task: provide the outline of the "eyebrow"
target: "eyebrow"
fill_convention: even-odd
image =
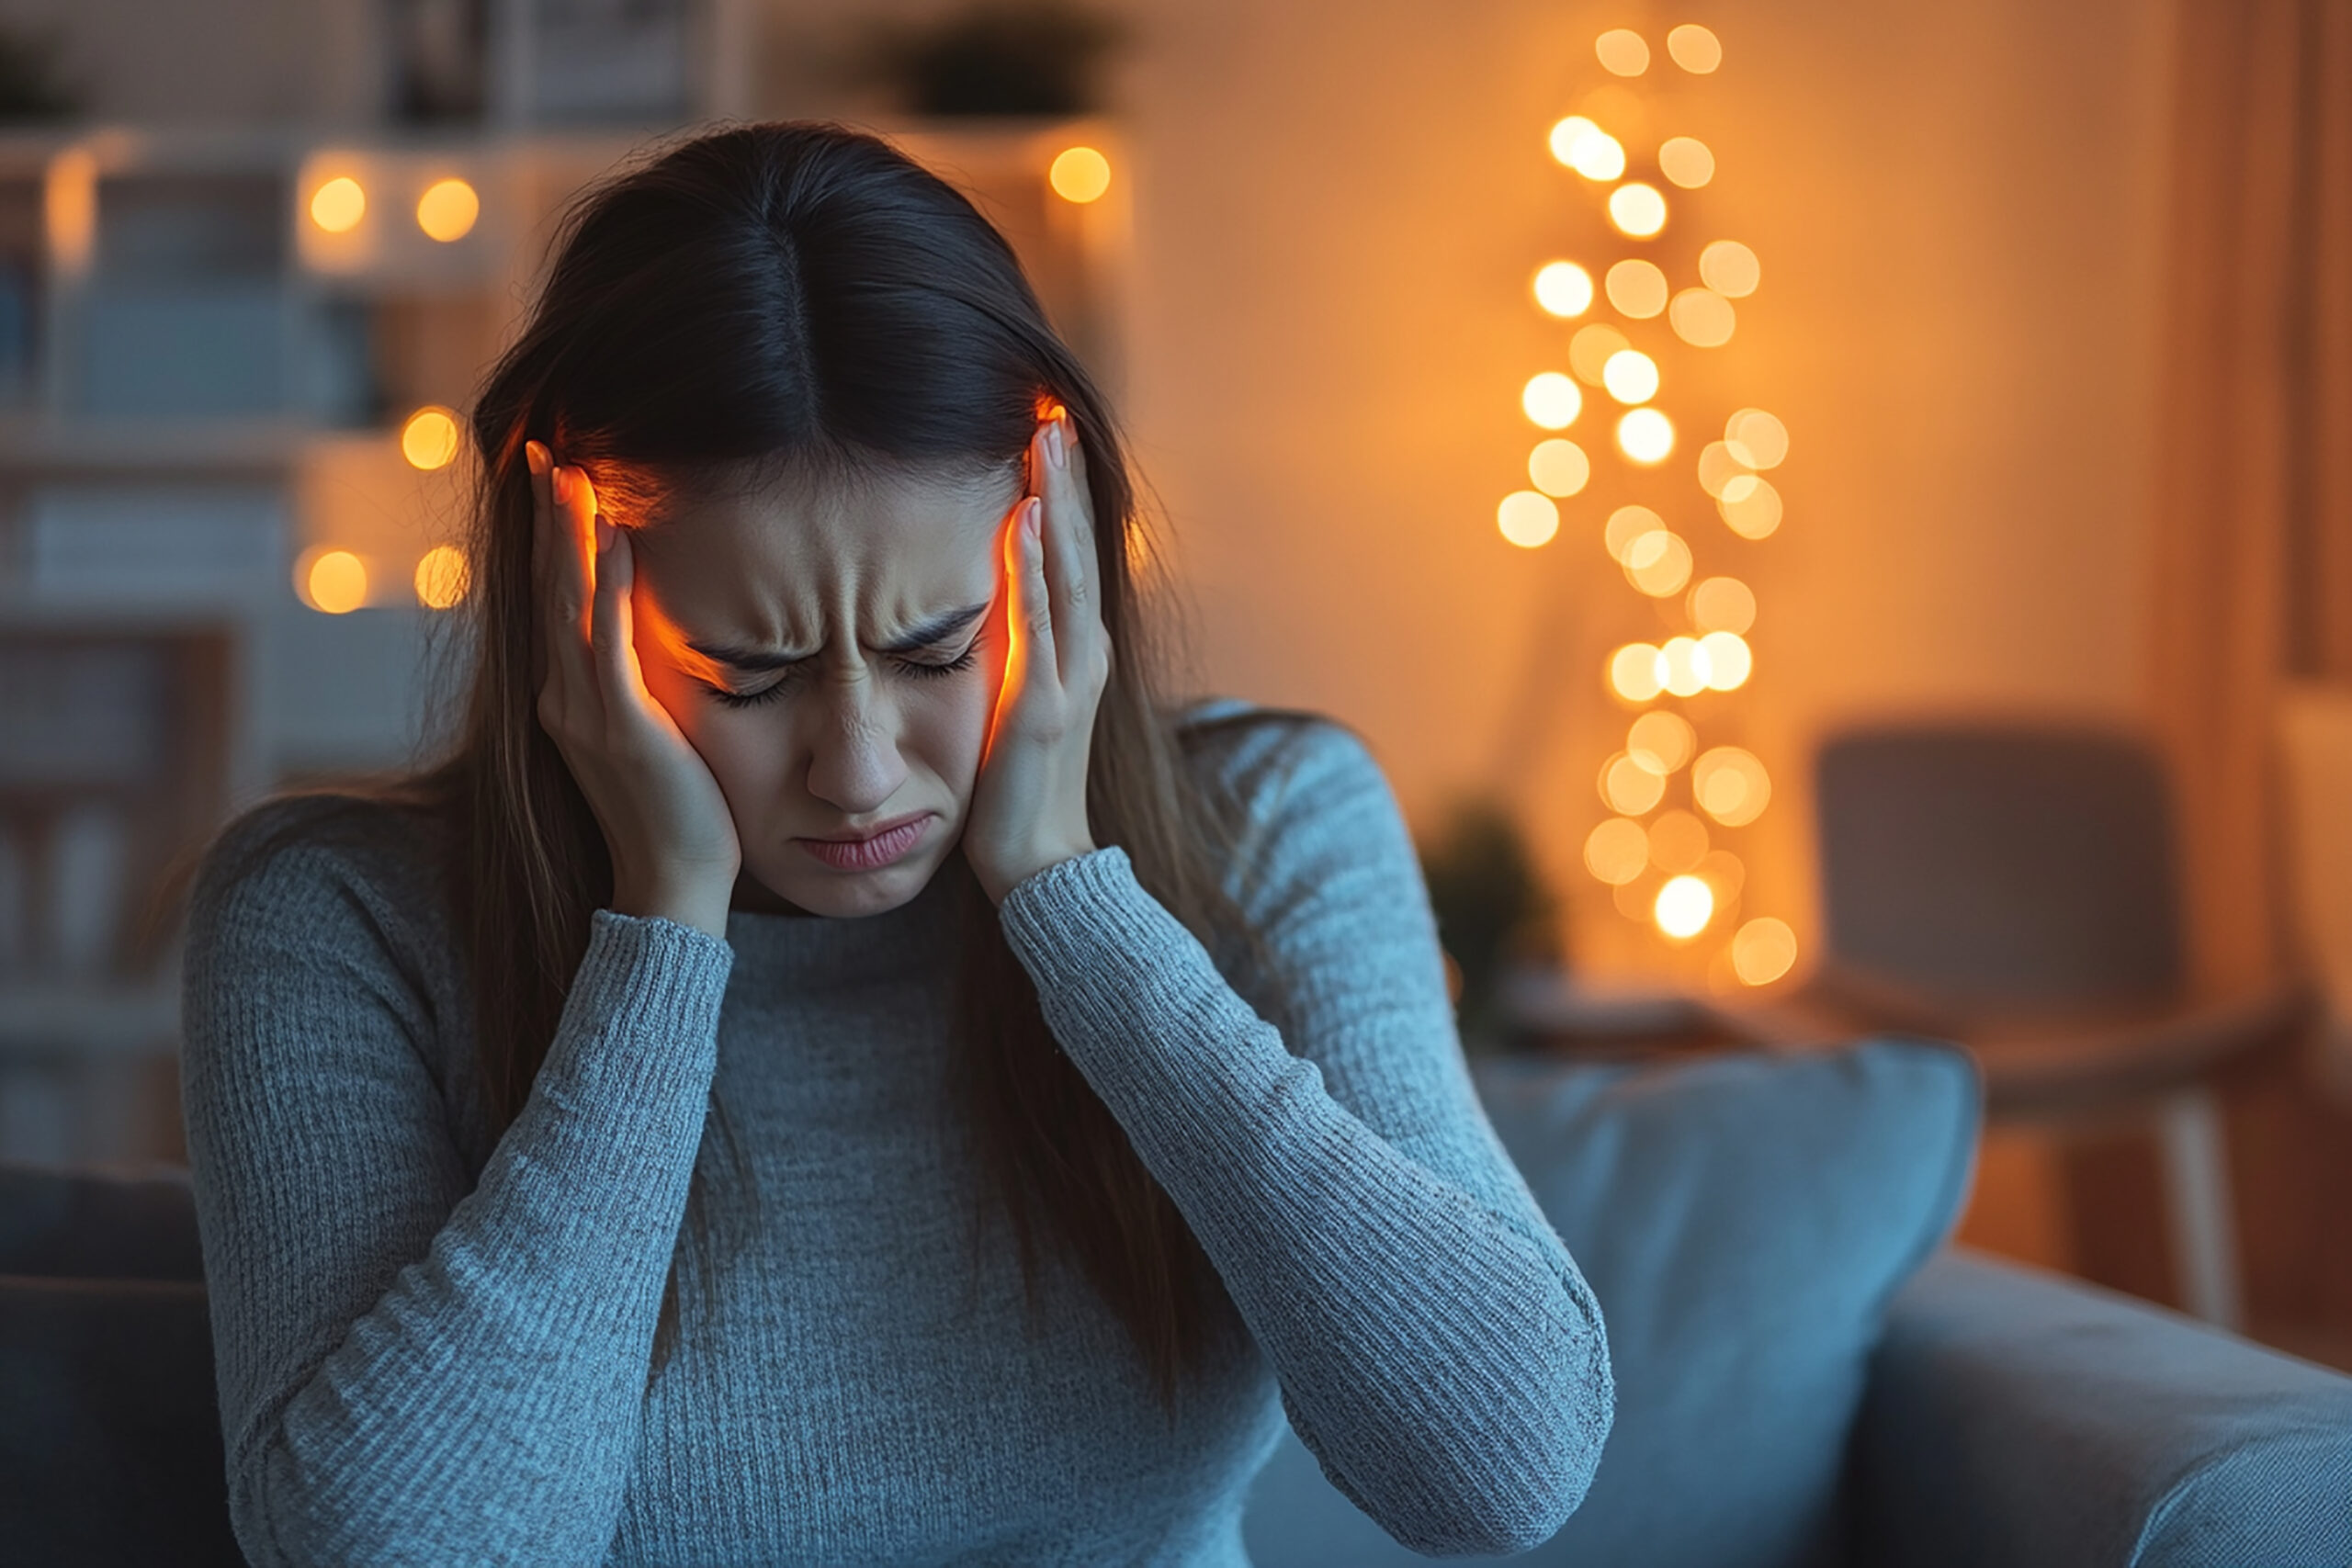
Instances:
[[[872,648],[872,651],[888,654],[902,654],[928,649],[956,635],[988,610],[989,603],[983,603],[946,612],[920,624],[895,640]],[[809,657],[744,644],[718,643],[685,638],[685,647],[707,659],[743,671],[763,671],[786,668]]]

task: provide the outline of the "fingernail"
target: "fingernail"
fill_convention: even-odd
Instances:
[[[549,456],[547,448],[536,440],[526,442],[526,465],[533,475],[546,475],[549,467]]]
[[[1028,502],[1026,514],[1023,521],[1024,531],[1030,539],[1035,540],[1040,536],[1042,525],[1042,500],[1033,496]]]
[[[1065,448],[1065,427],[1063,418],[1058,415],[1048,424],[1046,441],[1049,460],[1056,468],[1067,468],[1067,456]]]
[[[596,547],[598,555],[605,554],[611,545],[614,530],[608,521],[600,513],[594,519]]]

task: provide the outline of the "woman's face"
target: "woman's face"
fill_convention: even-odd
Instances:
[[[738,907],[839,917],[880,913],[914,897],[958,844],[1006,660],[1001,532],[1024,487],[1017,462],[989,478],[959,479],[906,470],[823,488],[786,481],[676,502],[657,526],[633,533],[635,643],[647,686],[707,762],[728,802],[742,849]],[[910,846],[880,866],[812,841],[856,839],[915,818]],[[904,835],[889,832],[865,860],[887,854]]]

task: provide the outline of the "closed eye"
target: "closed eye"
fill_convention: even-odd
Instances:
[[[795,683],[806,662],[788,667],[773,683],[754,693],[739,693],[707,682],[701,682],[711,696],[724,706],[737,708],[752,706],[776,700]],[[978,640],[954,659],[942,661],[895,659],[890,661],[901,671],[916,679],[934,680],[971,669],[976,664],[979,646]]]

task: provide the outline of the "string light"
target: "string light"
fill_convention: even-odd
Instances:
[[[1645,504],[1611,497],[1600,537],[1607,553],[1668,624],[1657,640],[1628,641],[1611,650],[1602,672],[1608,693],[1633,711],[1623,748],[1602,762],[1596,784],[1609,813],[1583,840],[1583,863],[1622,913],[1680,944],[1717,931],[1709,974],[1716,984],[1770,985],[1794,966],[1797,940],[1786,921],[1769,916],[1740,919],[1747,866],[1715,837],[1753,824],[1770,803],[1771,782],[1760,760],[1742,746],[1703,743],[1694,716],[1717,714],[1712,695],[1742,691],[1755,677],[1756,593],[1743,576],[1700,573],[1702,558],[1739,545],[1690,531],[1695,501],[1675,497],[1660,479],[1639,481]],[[1738,301],[1758,290],[1761,264],[1746,243],[1714,236],[1698,248],[1693,279],[1674,252],[1619,257],[1601,269],[1566,257],[1543,262],[1532,277],[1535,306],[1553,319],[1581,319],[1603,299],[1619,322],[1664,321],[1638,344],[1616,323],[1590,320],[1571,333],[1566,371],[1545,371],[1522,386],[1521,408],[1538,426],[1563,430],[1583,413],[1585,387],[1620,405],[1610,429],[1623,479],[1673,457],[1695,385],[1671,354],[1724,347],[1739,328]],[[1665,233],[1677,201],[1647,178],[1626,178],[1632,152],[1642,153],[1660,183],[1685,194],[1711,188],[1721,172],[1715,148],[1686,133],[1651,141],[1651,111],[1630,85],[1607,85],[1548,129],[1551,156],[1588,183],[1617,233],[1643,242]],[[1783,522],[1782,496],[1764,475],[1787,460],[1790,432],[1775,413],[1743,406],[1695,454],[1696,485],[1736,539],[1768,539]],[[1568,500],[1608,490],[1607,457],[1598,444],[1555,436],[1537,442],[1526,459],[1532,489],[1511,492],[1497,513],[1505,537],[1527,546],[1547,542],[1579,516]],[[1663,52],[1682,73],[1705,77],[1723,66],[1722,40],[1708,28],[1687,23],[1666,33]],[[1607,73],[1629,83],[1655,64],[1651,39],[1623,27],[1598,35],[1594,56]]]

